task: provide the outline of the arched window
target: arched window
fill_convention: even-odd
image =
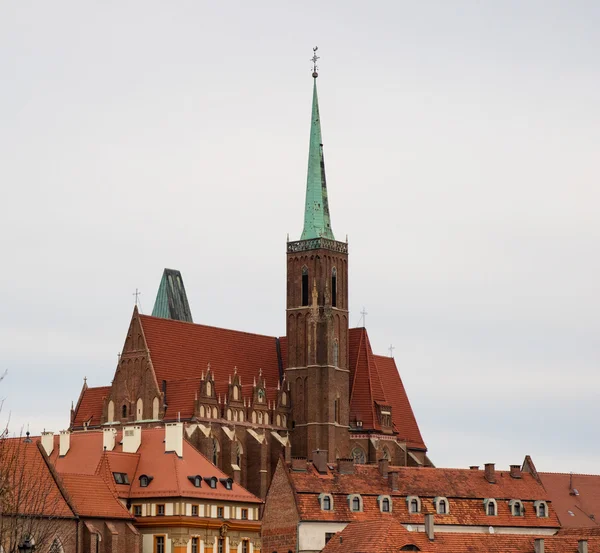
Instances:
[[[114,422],[114,402],[111,400],[108,405],[107,422]]]
[[[238,411],[234,409],[233,412],[233,419],[236,423],[238,420]]]
[[[331,287],[331,291],[332,307],[336,307],[337,305],[337,271],[335,267],[332,270]]]
[[[206,384],[206,395],[210,397],[212,396],[212,385],[210,381],[207,381]]]
[[[141,475],[139,479],[140,483],[140,487],[148,487],[149,483],[150,483],[151,479],[149,476],[145,475]]]
[[[240,442],[236,442],[236,462],[237,466],[241,468],[242,464],[242,458],[243,450],[241,445]]]
[[[244,413],[241,409],[239,412],[239,421],[242,422],[243,422],[245,417],[244,418]]]
[[[331,499],[329,496],[325,496],[323,499],[323,510],[325,510],[327,511],[331,510]]]
[[[268,413],[265,413],[264,418],[264,423],[268,425],[269,423],[269,417]]]
[[[259,403],[263,403],[265,399],[265,393],[264,389],[260,388],[259,388],[257,393],[258,401]]]
[[[158,420],[159,416],[159,401],[158,397],[155,397],[153,400],[153,418],[154,420]]]
[[[218,412],[217,407],[213,407],[212,410],[212,418],[218,418]]]
[[[258,424],[262,424],[263,422],[263,413],[259,411],[258,414]]]
[[[447,512],[447,502],[444,500],[440,500],[438,505],[438,509],[437,510],[438,514],[446,514]]]
[[[339,365],[339,345],[337,340],[335,340],[333,344],[333,365],[336,367],[340,366]]]
[[[49,553],[64,553],[64,549],[59,539],[55,538],[49,550]]]
[[[509,501],[509,506],[511,510],[513,516],[522,516],[524,515],[524,511],[522,502],[519,500],[513,500]]]
[[[413,513],[418,513],[419,511],[419,507],[418,500],[416,499],[412,499],[410,503],[410,512]]]
[[[227,410],[227,420],[232,420],[232,411],[229,407]]]
[[[287,403],[287,396],[286,392],[282,392],[281,401],[281,402],[284,407]]]
[[[391,461],[391,456],[388,448],[386,447],[383,448],[382,457],[385,460]]]
[[[390,502],[389,498],[384,498],[382,501],[381,511],[384,512],[390,512]]]
[[[257,422],[257,418],[256,411],[252,411],[251,417],[252,423],[256,423]]]
[[[545,503],[541,503],[539,506],[538,511],[538,517],[546,517],[546,507]]]
[[[282,426],[285,427],[287,426],[287,418],[284,414],[282,417]]]
[[[355,447],[352,451],[352,455],[355,464],[365,464],[366,460],[365,452],[359,447]]]
[[[203,405],[201,405],[199,409],[199,413],[200,417],[205,417],[205,409]]]
[[[360,495],[356,494],[352,494],[348,496],[349,503],[351,511],[356,512],[361,512],[362,510],[362,501]]]
[[[215,438],[213,438],[212,459],[213,465],[218,466],[220,447],[218,440]]]
[[[136,420],[142,420],[143,418],[143,401],[140,397],[137,401],[136,408]]]
[[[495,506],[494,504],[490,502],[488,505],[487,514],[490,516],[494,516],[495,514]]]
[[[306,307],[309,303],[309,279],[308,268],[305,266],[303,266],[302,271],[302,301],[301,305]]]
[[[237,386],[234,386],[233,389],[233,398],[234,400],[238,400],[239,398],[239,390]]]
[[[278,413],[276,416],[276,424],[277,426],[281,426],[281,417]]]
[[[497,505],[495,499],[491,498],[486,498],[488,499],[484,499],[484,503],[485,511],[488,516],[496,516],[497,512]]]
[[[126,418],[127,416],[127,406],[125,403],[122,407],[122,418]]]

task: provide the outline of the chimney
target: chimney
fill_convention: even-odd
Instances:
[[[427,536],[430,541],[434,541],[434,515],[432,514],[426,514],[424,518],[424,522],[425,532]]]
[[[355,467],[354,466],[354,462],[353,458],[338,458],[338,469],[340,474],[354,474]]]
[[[578,540],[578,553],[588,553],[588,541],[586,540]]]
[[[534,549],[535,553],[544,553],[544,539],[540,538],[536,538],[534,541]]]
[[[390,471],[388,474],[388,479],[389,487],[390,487],[392,491],[398,491],[399,487],[399,476],[397,471]]]
[[[103,449],[106,451],[113,451],[114,447],[115,447],[116,429],[112,428],[103,428]]]
[[[291,464],[292,471],[301,472],[299,471],[305,472],[307,469],[307,459],[302,457],[292,457]]]
[[[493,463],[487,463],[483,466],[485,466],[485,479],[490,483],[495,483],[495,464]]]
[[[318,472],[322,474],[327,473],[327,450],[314,450],[312,454],[312,460],[313,464]]]
[[[47,455],[49,456],[52,454],[54,447],[54,436],[53,432],[42,432],[41,437],[41,443]]]
[[[165,427],[165,452],[174,452],[181,458],[183,455],[183,423],[179,422],[175,423],[167,423]]]
[[[468,468],[471,470],[479,470],[479,466],[477,465],[473,465]]]
[[[60,431],[59,444],[59,456],[61,457],[65,456],[70,448],[70,431],[66,430],[62,430],[64,431]]]
[[[136,453],[141,444],[141,426],[125,426],[123,429],[122,448],[123,453]]]
[[[521,469],[520,465],[510,465],[510,476],[513,478],[521,478]]]
[[[389,477],[388,476],[389,464],[389,460],[387,459],[380,459],[379,462],[379,471],[381,475],[385,478]]]

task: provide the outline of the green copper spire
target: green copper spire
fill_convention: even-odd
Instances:
[[[152,313],[152,316],[157,317],[189,322],[193,322],[191,313],[185,289],[180,271],[165,268],[160,284]]]
[[[327,193],[324,161],[316,82],[317,74],[315,65],[313,73],[314,80],[312,110],[307,181],[304,226],[301,239],[306,240],[321,237],[335,240],[331,227]],[[312,62],[316,63],[316,52]]]

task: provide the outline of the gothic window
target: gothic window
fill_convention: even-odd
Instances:
[[[238,420],[238,412],[237,410],[233,410],[233,419],[236,423]]]
[[[337,305],[337,271],[335,267],[332,269],[331,290],[332,307],[336,307]]]
[[[278,414],[276,417],[276,424],[277,426],[281,426],[281,416]]]
[[[339,345],[337,340],[335,340],[333,344],[333,365],[336,367],[340,366],[339,365]]]
[[[286,392],[283,392],[281,398],[281,402],[284,407],[287,403],[287,396]]]
[[[263,422],[263,414],[262,412],[258,412],[258,424],[262,424]]]
[[[339,405],[340,401],[337,397],[334,401],[334,419],[337,424],[339,421]]]
[[[232,420],[232,410],[228,408],[227,411],[227,420]]]
[[[127,406],[124,404],[122,407],[122,418],[126,418],[127,416]]]
[[[355,464],[365,464],[366,460],[366,458],[365,453],[363,449],[359,447],[355,447],[352,451],[352,455]]]
[[[114,402],[111,400],[108,405],[107,422],[113,422],[114,420]]]
[[[203,405],[201,405],[199,411],[200,418],[201,417],[205,417],[205,409]]]
[[[243,452],[241,444],[238,442],[236,442],[236,465],[241,468],[242,464],[242,456]]]
[[[257,422],[257,418],[256,411],[253,411],[251,417],[252,423],[256,423]]]
[[[285,427],[287,426],[287,418],[284,414],[282,417],[282,426]]]
[[[212,461],[215,466],[218,466],[220,448],[218,440],[215,438],[213,438],[212,457]]]
[[[239,412],[239,421],[242,422],[244,421],[244,413],[241,409]]]
[[[49,553],[64,553],[64,550],[62,545],[58,539],[59,538],[55,538],[49,550]]]
[[[140,397],[137,401],[136,408],[136,420],[142,420],[143,418],[143,401]]]
[[[218,418],[218,412],[216,407],[213,407],[212,410],[212,418]]]
[[[265,413],[264,418],[264,423],[268,425],[269,423],[269,414],[267,413]]]
[[[239,398],[239,390],[237,386],[234,386],[233,389],[233,398],[234,400],[238,400]]]
[[[265,393],[264,389],[260,388],[259,388],[257,393],[258,401],[259,403],[263,403],[265,399]]]
[[[153,400],[153,418],[154,420],[158,420],[159,416],[159,401],[158,397],[155,397]]]
[[[383,450],[382,459],[390,461],[391,459],[391,458],[389,450],[387,447],[384,447]]]
[[[302,306],[307,306],[309,303],[309,280],[308,269],[305,265],[302,269]]]
[[[206,386],[206,395],[209,397],[213,396],[212,395],[212,385],[210,381],[207,381]]]

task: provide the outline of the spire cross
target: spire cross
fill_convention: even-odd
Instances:
[[[360,311],[362,318],[364,328],[365,326],[366,328],[366,315],[367,317],[368,313],[365,308],[364,306],[361,312]]]
[[[139,296],[141,295],[141,291],[140,293],[137,287],[136,290],[132,295],[135,296],[135,304],[137,307],[139,300]]]
[[[388,349],[390,353],[390,357],[392,358],[394,357],[393,352],[394,349],[396,349],[395,346],[391,345],[390,345]]]
[[[317,64],[317,60],[321,58],[316,54],[316,53],[318,49],[318,45],[313,48],[313,56],[310,61],[312,61],[313,65],[313,76],[315,79],[318,75],[317,71],[318,69]]]

